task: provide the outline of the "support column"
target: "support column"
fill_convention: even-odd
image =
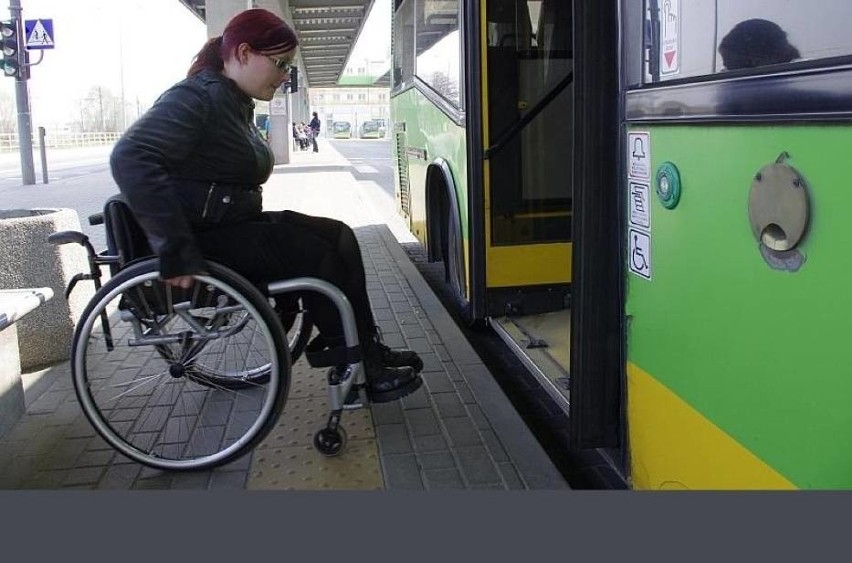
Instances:
[[[253,7],[268,9],[292,24],[288,0],[206,0],[206,20],[208,37],[213,37],[221,34],[229,20],[235,15],[240,12]],[[282,92],[276,94],[269,106],[268,138],[274,154],[276,164],[288,164],[290,159],[290,145],[292,141],[291,116],[287,108],[286,95]],[[304,88],[308,85],[302,84],[300,90]]]
[[[275,164],[288,164],[290,161],[290,150],[292,142],[292,128],[289,109],[288,111],[287,94],[281,93],[277,93],[270,103],[269,128],[268,126],[269,142],[275,158]]]

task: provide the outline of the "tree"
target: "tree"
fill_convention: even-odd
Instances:
[[[448,100],[455,101],[459,101],[459,88],[458,81],[450,78],[449,74],[439,71],[437,71],[432,73],[429,83],[432,88]]]
[[[85,98],[79,100],[80,118],[80,129],[84,132],[120,132],[122,125],[122,104],[120,98],[107,88],[100,86],[93,86]]]
[[[15,133],[17,130],[17,110],[15,101],[13,99],[8,93],[0,92],[0,134],[4,134]]]

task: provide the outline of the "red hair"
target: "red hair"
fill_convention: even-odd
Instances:
[[[229,21],[221,36],[209,39],[195,57],[187,75],[192,76],[206,69],[221,71],[224,67],[224,60],[233,56],[240,44],[247,43],[253,50],[263,54],[274,54],[286,52],[298,46],[298,39],[292,28],[282,19],[268,10],[257,8],[240,12]]]

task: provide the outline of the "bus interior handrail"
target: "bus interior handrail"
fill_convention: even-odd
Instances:
[[[570,72],[543,97],[539,101],[531,110],[524,115],[495,143],[487,148],[483,155],[483,160],[488,160],[492,155],[500,150],[533,120],[558,95],[573,82],[573,72]]]

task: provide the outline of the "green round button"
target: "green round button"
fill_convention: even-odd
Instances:
[[[681,183],[678,169],[672,162],[665,162],[659,166],[656,175],[656,192],[663,206],[668,209],[672,209],[677,206],[681,192]]]

